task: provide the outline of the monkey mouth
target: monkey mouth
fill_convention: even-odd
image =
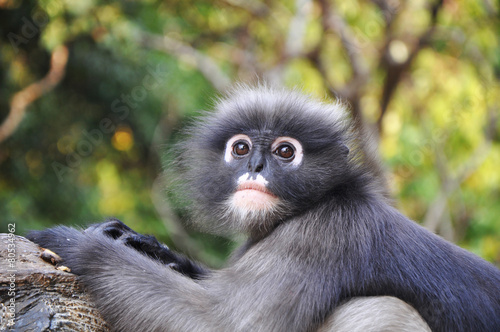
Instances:
[[[272,197],[277,197],[263,185],[257,182],[253,181],[246,181],[240,184],[239,184],[236,190],[236,192],[245,191],[255,191],[266,194]]]
[[[268,211],[273,209],[277,205],[279,201],[278,197],[271,192],[261,183],[254,181],[244,181],[238,185],[236,190],[231,199],[231,205],[236,208],[246,213],[261,211]]]

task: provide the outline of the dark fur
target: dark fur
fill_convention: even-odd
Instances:
[[[190,133],[190,138],[182,147],[181,167],[187,182],[186,191],[194,202],[195,220],[213,231],[244,231],[250,239],[228,267],[217,271],[201,271],[201,281],[189,278],[142,254],[99,226],[83,232],[65,227],[31,233],[30,239],[59,253],[69,267],[82,278],[108,322],[118,331],[311,331],[317,329],[341,303],[352,297],[389,295],[401,299],[414,307],[434,331],[500,331],[500,271],[489,263],[431,233],[395,210],[378,190],[379,183],[358,148],[361,144],[340,105],[329,105],[310,100],[295,92],[264,87],[244,88],[236,90],[217,104],[215,113],[207,116]],[[269,189],[285,202],[287,208],[268,216],[234,222],[224,209],[224,201],[235,191],[235,180],[243,171],[244,163],[225,164],[222,155],[226,140],[237,133],[245,133],[257,142],[265,163],[262,172],[269,181]],[[292,136],[304,145],[304,160],[298,169],[287,168],[270,157],[266,148],[276,136]]]

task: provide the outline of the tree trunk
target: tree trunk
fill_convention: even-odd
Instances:
[[[91,331],[108,332],[109,328],[95,308],[88,294],[84,292],[83,286],[79,283],[77,276],[66,271],[64,267],[56,268],[53,264],[58,256],[51,256],[51,251],[46,251],[25,238],[11,234],[0,234],[0,331]],[[45,259],[53,262],[46,262]]]

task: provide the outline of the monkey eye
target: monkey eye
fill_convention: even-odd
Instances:
[[[249,136],[242,134],[237,134],[232,137],[226,142],[226,146],[224,152],[224,160],[228,163],[230,163],[234,160],[241,159],[248,155],[252,148],[252,142]]]
[[[232,148],[232,152],[235,157],[240,157],[245,155],[248,154],[250,149],[249,144],[244,141],[238,141],[234,143]]]
[[[302,144],[296,139],[291,137],[286,136],[282,136],[275,139],[271,146],[271,151],[274,156],[279,160],[293,167],[297,167],[301,165],[304,156]]]
[[[281,144],[275,149],[274,153],[278,156],[284,159],[290,160],[294,158],[295,152],[294,147],[289,144]]]

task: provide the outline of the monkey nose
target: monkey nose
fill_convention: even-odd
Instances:
[[[263,169],[264,167],[264,163],[263,158],[251,158],[248,164],[248,171],[252,173],[260,173]]]
[[[265,164],[265,160],[264,156],[260,153],[256,152],[250,158],[248,162],[248,171],[252,173],[259,173],[263,171]]]
[[[251,172],[255,173],[259,173],[263,170],[264,166],[263,163],[251,163],[251,161],[248,165],[248,170]]]

